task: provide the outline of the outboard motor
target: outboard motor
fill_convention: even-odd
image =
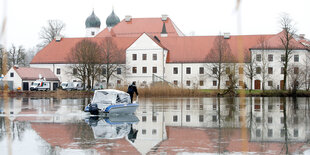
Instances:
[[[89,112],[93,115],[98,115],[99,114],[99,110],[97,104],[90,104],[89,107]]]

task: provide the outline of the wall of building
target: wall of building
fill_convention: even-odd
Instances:
[[[7,81],[13,81],[13,89],[15,90],[20,87],[21,89],[22,87],[22,80],[15,70],[14,68],[11,68],[4,77],[4,79],[2,80]],[[13,77],[9,76],[11,75],[12,72],[14,75]]]

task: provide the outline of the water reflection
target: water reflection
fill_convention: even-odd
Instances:
[[[174,98],[158,99],[154,98],[140,99],[140,106],[135,115],[105,118],[101,117],[90,117],[81,110],[88,103],[88,99],[24,98],[12,98],[8,99],[9,116],[5,118],[3,103],[0,99],[0,147],[5,154],[9,154],[8,144],[12,146],[12,154],[21,154],[26,151],[30,154],[70,154],[74,153],[91,154],[158,154],[197,153],[217,153],[222,154],[243,152],[245,147],[246,151],[258,154],[290,154],[294,153],[299,154],[310,149],[309,138],[309,108],[310,102],[309,98],[276,98],[250,97],[245,99],[246,105],[240,105],[240,98]],[[242,122],[245,122],[246,136],[242,136]],[[242,108],[246,113],[241,113]],[[10,121],[6,123],[5,119]]]

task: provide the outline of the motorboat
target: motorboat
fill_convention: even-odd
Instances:
[[[134,115],[123,115],[117,116],[113,115],[113,116],[106,117],[96,116],[92,116],[88,118],[85,119],[85,122],[92,128],[93,134],[95,139],[120,139],[125,137],[132,142],[134,142],[137,136],[137,134],[138,130],[133,128],[133,124],[137,124],[140,120]]]
[[[116,115],[125,114],[132,114],[135,112],[139,105],[137,100],[131,103],[130,95],[127,93],[123,91],[112,89],[106,89],[102,90],[95,90],[94,95],[90,104],[86,106],[84,110],[85,112],[89,112],[93,115],[106,114],[118,114]]]

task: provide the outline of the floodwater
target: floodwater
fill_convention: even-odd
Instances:
[[[310,154],[310,119],[309,115],[310,98],[267,98],[255,97],[243,99],[237,98],[147,98],[139,100],[140,105],[135,115],[104,117],[91,117],[81,111],[90,99],[66,99],[44,98],[10,98],[6,101],[0,100],[0,154],[11,154],[16,155],[20,154],[43,155],[57,154],[65,155],[72,154],[76,155],[83,154],[91,155],[104,154],[204,154]]]

